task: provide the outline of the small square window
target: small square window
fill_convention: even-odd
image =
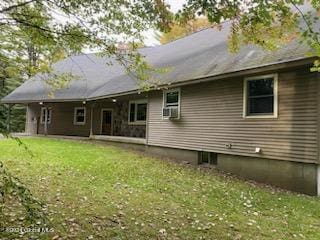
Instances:
[[[74,114],[74,125],[84,125],[86,120],[86,108],[84,107],[77,107],[76,109],[75,107]]]

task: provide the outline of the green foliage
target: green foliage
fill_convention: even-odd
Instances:
[[[251,44],[258,45],[268,50],[274,50],[286,43],[298,37],[305,43],[309,45],[314,51],[315,57],[320,57],[319,25],[320,27],[319,16],[320,5],[318,0],[306,1],[308,0],[280,0],[276,1],[254,0],[245,1],[241,0],[209,1],[193,0],[188,0],[181,11],[179,11],[176,17],[180,22],[184,23],[198,16],[206,15],[211,23],[219,24],[224,21],[231,21],[231,32],[229,38],[229,49],[234,52],[239,50],[242,45],[247,45]],[[319,63],[317,60],[312,70],[320,72]],[[309,11],[302,10],[302,6],[309,3]]]
[[[170,30],[166,32],[160,33],[157,37],[161,44],[164,44],[180,38],[188,35],[194,32],[196,32],[208,27],[212,25],[208,20],[209,19],[205,18],[201,17],[202,18],[198,18],[190,20],[184,24],[180,24],[179,22],[173,22],[170,26]]]
[[[13,132],[20,132],[24,131],[25,125],[25,107],[21,105],[14,105],[10,110],[10,130]],[[17,87],[22,84],[23,80],[19,77],[15,78],[5,78],[2,74],[2,80],[0,77],[0,99],[7,95],[8,94]],[[0,133],[6,131],[7,129],[7,122],[9,110],[9,106],[8,105],[0,104]]]
[[[57,0],[44,1],[28,0],[14,0],[0,2],[0,39],[1,43],[0,54],[10,59],[7,71],[11,75],[18,75],[24,79],[39,73],[49,74],[50,78],[46,83],[53,91],[67,86],[71,79],[71,75],[52,73],[52,67],[54,63],[72,54],[79,53],[86,49],[100,50],[104,56],[111,56],[119,61],[129,71],[139,77],[147,73],[140,74],[144,66],[148,65],[143,58],[136,50],[138,46],[137,42],[142,42],[144,31],[151,28],[166,29],[170,21],[170,14],[167,6],[160,0],[144,0],[140,1],[122,0],[109,1],[95,0],[91,1]],[[132,48],[128,52],[119,51],[118,46],[119,41],[131,44]]]

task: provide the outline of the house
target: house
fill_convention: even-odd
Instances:
[[[149,92],[142,92],[137,80],[129,76],[117,62],[93,54],[72,56],[56,64],[55,72],[70,72],[79,77],[66,88],[55,92],[54,97],[50,98],[45,75],[38,75],[26,82],[1,101],[6,104],[25,104],[27,108],[26,132],[33,134],[85,136],[95,139],[115,141],[142,147],[149,152],[196,164],[211,164],[224,171],[248,178],[304,193],[315,195],[320,193],[320,130],[320,90],[319,75],[310,71],[314,58],[305,56],[309,48],[295,40],[273,52],[268,52],[256,46],[246,46],[234,55],[228,51],[227,40],[230,24],[225,22],[221,31],[212,27],[164,45],[140,49],[141,54],[145,55],[147,60],[155,66],[170,69],[165,73],[157,75],[158,82]],[[113,65],[106,65],[106,61],[113,61]]]

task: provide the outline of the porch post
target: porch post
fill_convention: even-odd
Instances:
[[[93,134],[93,117],[94,113],[93,115],[94,108],[94,104],[95,103],[91,104],[90,115],[90,138]]]
[[[7,132],[10,133],[11,129],[11,109],[12,105],[10,104],[8,104],[7,119]]]
[[[47,130],[48,124],[47,126],[48,122],[47,124],[48,118],[48,107],[45,107],[45,115],[44,130],[44,135],[47,136]]]

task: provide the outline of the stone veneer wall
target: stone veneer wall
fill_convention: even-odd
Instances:
[[[113,135],[118,136],[136,137],[145,138],[146,134],[146,126],[144,125],[128,125],[128,116],[129,104],[128,100],[123,102],[117,102],[113,112],[114,116],[113,129]]]

